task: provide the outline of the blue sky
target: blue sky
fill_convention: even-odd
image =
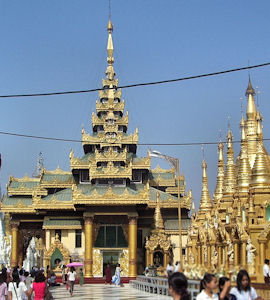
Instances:
[[[270,37],[269,1],[231,0],[224,1],[138,0],[111,0],[112,20],[114,25],[115,69],[121,85],[139,82],[160,80],[228,69],[270,61],[269,49]],[[106,66],[106,54],[108,10],[108,1],[72,0],[27,0],[0,1],[0,94],[77,90],[100,87]],[[231,115],[231,125],[235,140],[239,139],[240,97],[244,97],[248,81],[248,71],[244,71],[220,76],[155,86],[133,88],[123,90],[123,96],[130,116],[129,133],[139,127],[139,142],[144,143],[169,143],[217,141],[220,128],[224,138],[227,130],[227,117]],[[95,108],[97,93],[85,94],[13,99],[0,99],[0,131],[74,139],[81,139],[81,125],[84,124],[86,131],[91,132],[91,113]],[[10,174],[17,177],[33,173],[39,152],[43,152],[45,167],[54,170],[58,165],[65,170],[69,170],[69,152],[72,147],[76,156],[82,156],[81,144],[36,140],[0,135],[0,151],[2,155],[1,185],[4,192]],[[180,159],[180,171],[185,174],[187,187],[192,189],[196,204],[200,201],[202,147],[182,147],[164,146],[151,148]],[[270,96],[270,66],[250,71],[253,86],[260,89],[259,102],[260,110],[264,118],[264,138],[270,138],[269,100]],[[216,184],[217,160],[216,146],[206,146],[205,152],[208,168],[210,193],[213,193]],[[147,146],[139,146],[138,155],[146,156]],[[169,167],[166,163],[153,159],[153,168],[158,162],[164,167]],[[235,153],[239,153],[239,147],[235,145]],[[266,141],[266,147],[269,151],[270,143]]]

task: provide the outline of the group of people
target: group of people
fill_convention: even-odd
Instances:
[[[106,268],[104,274],[105,272],[105,284],[114,284],[118,286],[122,286],[121,279],[121,271],[120,264],[118,264],[116,265],[115,274],[112,276],[110,264],[107,264]]]
[[[262,298],[258,296],[255,290],[251,285],[250,277],[246,270],[240,270],[237,276],[236,287],[231,288],[231,283],[228,277],[222,277],[218,280],[216,276],[213,274],[206,273],[201,281],[200,286],[200,293],[197,295],[196,300],[258,300],[262,300]],[[190,295],[188,291],[188,282],[186,277],[183,273],[175,272],[168,276],[169,291],[174,300],[190,300]],[[214,292],[219,289],[218,293]]]
[[[0,300],[12,299],[21,300],[28,300],[32,299],[37,300],[43,300],[47,293],[47,299],[53,299],[48,289],[47,281],[43,269],[32,269],[30,273],[19,268],[18,266],[14,267],[12,271],[2,266],[0,274]]]
[[[75,282],[77,278],[77,272],[76,272],[74,267],[72,266],[69,268],[66,267],[66,265],[63,265],[62,268],[62,281],[63,285],[66,285],[66,289],[69,290],[71,296],[73,296]],[[82,286],[84,283],[84,275],[83,270],[81,267],[78,276],[79,274],[79,284]]]

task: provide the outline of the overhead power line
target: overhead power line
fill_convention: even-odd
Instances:
[[[55,141],[66,142],[72,142],[81,143],[85,141],[74,139],[68,139],[60,138],[48,137],[31,135],[14,133],[8,132],[4,132],[0,131],[0,134],[4,135],[20,137],[27,138],[38,139]],[[192,146],[211,145],[216,145],[220,143],[218,142],[202,141],[204,142],[197,142],[177,143],[138,143],[138,145],[145,146]],[[236,140],[232,142],[235,143],[241,143],[241,140]],[[264,138],[263,141],[270,141],[270,138]],[[109,143],[112,144],[120,144],[118,143]],[[226,140],[224,143],[227,144]],[[102,144],[102,141],[101,143],[98,144]],[[108,144],[107,141],[106,144]]]
[[[268,66],[270,65],[270,61],[265,63],[250,66],[242,67],[215,72],[184,77],[159,81],[148,82],[142,83],[138,83],[126,85],[119,86],[118,88],[129,88],[143,86],[157,85],[162,84],[195,79],[206,77],[214,76],[240,71]],[[49,96],[71,94],[90,93],[99,91],[104,89],[102,88],[96,88],[92,89],[82,90],[68,91],[56,92],[38,93],[20,94],[0,95],[0,98],[9,98],[28,97]],[[110,88],[113,89],[115,88]]]

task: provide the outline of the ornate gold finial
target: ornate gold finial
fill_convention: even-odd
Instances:
[[[228,194],[232,194],[235,192],[236,184],[236,174],[234,160],[233,140],[233,136],[231,130],[229,129],[227,136],[227,160],[226,171],[224,181],[224,185],[223,192]]]
[[[248,86],[246,90],[246,96],[250,95],[248,94],[255,95],[255,91],[252,86],[250,76],[249,74],[249,79]]]
[[[258,110],[256,115],[257,119],[257,128],[256,132],[257,136],[257,139],[262,140],[263,140],[263,136],[262,123],[262,117],[259,111]]]
[[[154,215],[155,223],[155,229],[162,230],[164,230],[164,226],[163,219],[161,214],[160,203],[160,194],[158,191],[156,194],[156,199],[157,199],[155,211]]]
[[[214,200],[215,204],[219,202],[222,198],[223,193],[224,177],[224,154],[223,152],[224,146],[220,136],[220,141],[218,145],[218,166],[217,181],[216,188],[214,194]]]
[[[207,165],[205,160],[203,160],[202,165],[202,190],[200,204],[200,210],[211,210],[212,206],[212,200],[211,200],[209,191],[208,186],[207,166]]]
[[[108,79],[113,80],[115,75],[114,69],[113,66],[114,61],[113,52],[114,51],[112,35],[113,30],[113,26],[111,21],[110,18],[107,27],[108,34],[107,51],[107,59],[108,65],[105,73]]]
[[[248,98],[247,109],[246,113],[247,117],[248,120],[257,118],[256,117],[256,109],[254,97],[255,93],[255,91],[252,86],[251,81],[249,76],[249,81],[247,90],[246,91],[246,97]]]
[[[248,192],[251,178],[251,170],[248,157],[247,148],[247,144],[245,130],[245,123],[241,124],[241,149],[239,161],[237,177],[237,184],[239,191],[244,192]]]

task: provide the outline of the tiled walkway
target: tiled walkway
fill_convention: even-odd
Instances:
[[[73,297],[70,296],[69,291],[66,290],[64,286],[56,287],[53,289],[51,291],[55,299],[64,299],[83,300],[81,299],[89,300],[87,299],[96,300],[101,300],[105,299],[114,300],[142,299],[151,300],[151,299],[166,300],[173,299],[167,296],[163,296],[142,292],[132,288],[130,288],[128,284],[121,287],[111,285],[97,284],[88,284],[81,287],[79,285],[75,285]]]

